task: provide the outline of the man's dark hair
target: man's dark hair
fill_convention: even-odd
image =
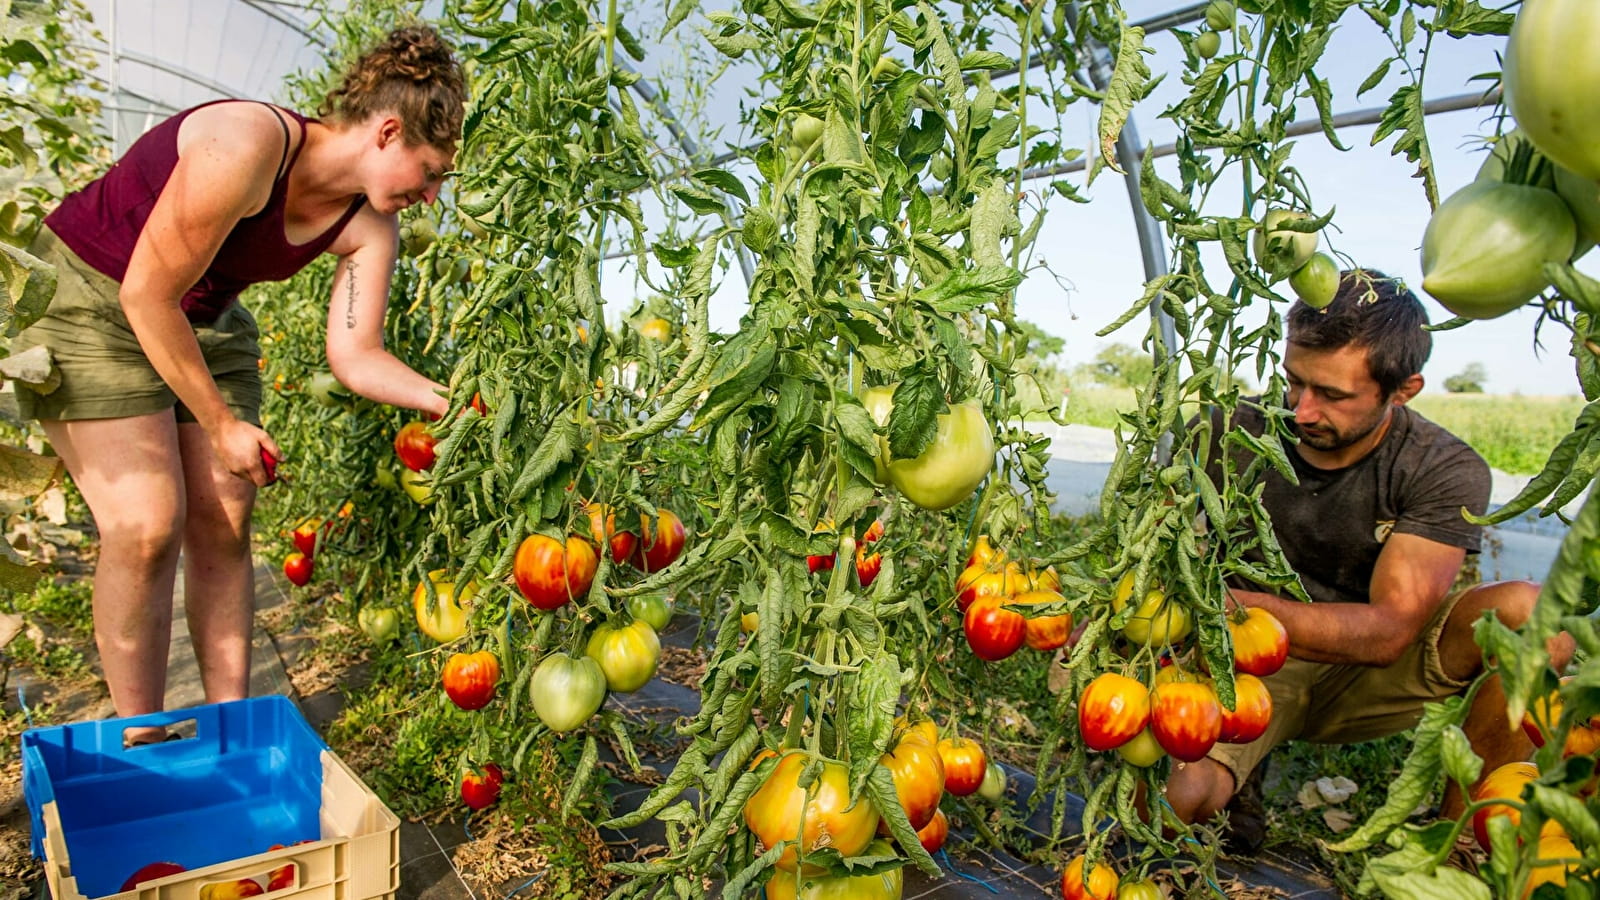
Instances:
[[[1354,345],[1367,349],[1369,372],[1385,397],[1392,395],[1410,376],[1420,373],[1431,352],[1431,333],[1424,329],[1429,320],[1422,304],[1399,280],[1373,269],[1353,269],[1341,273],[1340,285],[1334,300],[1321,311],[1296,300],[1288,314],[1288,341],[1306,349],[1330,351]]]

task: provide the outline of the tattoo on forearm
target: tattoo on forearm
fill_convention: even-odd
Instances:
[[[347,262],[347,309],[345,319],[347,329],[353,329],[356,325],[355,310],[357,294],[356,289],[356,278],[357,264],[354,260]]]

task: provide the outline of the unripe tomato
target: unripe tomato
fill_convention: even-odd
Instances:
[[[1214,58],[1220,52],[1222,36],[1216,31],[1203,31],[1196,36],[1193,44],[1194,52],[1199,58],[1207,60]]]
[[[1032,568],[1025,574],[1025,582],[1028,590],[1041,591],[1060,592],[1060,577],[1054,566],[1048,566],[1044,568]]]
[[[1241,744],[1250,743],[1264,734],[1271,720],[1272,712],[1272,698],[1265,685],[1258,677],[1248,674],[1237,674],[1235,678],[1235,710],[1229,710],[1219,704],[1222,718],[1221,731],[1218,738],[1221,742]]]
[[[984,778],[977,792],[978,796],[991,803],[997,804],[1003,801],[1008,784],[1008,779],[1004,768],[998,763],[992,760],[987,762]]]
[[[552,731],[565,732],[583,725],[599,710],[606,696],[606,677],[598,662],[589,656],[572,657],[562,652],[553,652],[538,665],[530,681],[530,695],[537,717]]]
[[[1178,644],[1191,633],[1193,624],[1189,611],[1181,604],[1167,599],[1159,589],[1152,588],[1146,592],[1145,596],[1121,630],[1122,634],[1135,644],[1159,647]],[[1119,615],[1131,600],[1134,583],[1133,573],[1123,575],[1113,599],[1113,612]]]
[[[663,318],[656,317],[645,321],[638,328],[639,334],[647,339],[663,343],[670,341],[672,336],[672,324]]]
[[[1576,871],[1582,855],[1569,836],[1563,833],[1548,834],[1542,832],[1538,841],[1536,858],[1523,898],[1529,898],[1540,885],[1549,884],[1566,887],[1568,874]],[[1559,860],[1574,860],[1562,864]]]
[[[811,875],[801,872],[778,870],[774,872],[765,887],[765,900],[899,900],[903,895],[903,868],[896,868],[878,874],[864,875],[835,875],[821,874]],[[861,855],[874,856],[894,856],[896,851],[886,840],[873,840]]]
[[[992,562],[993,568],[976,565],[970,566],[959,575],[954,586],[958,609],[964,612],[980,597],[996,598],[1004,600],[1025,586],[1009,564]]]
[[[472,653],[455,653],[446,662],[442,671],[442,680],[444,691],[451,701],[461,709],[470,711],[480,709],[493,699],[500,674],[500,668],[497,658],[490,651],[479,651]]]
[[[1167,755],[1148,726],[1132,739],[1116,748],[1118,755],[1129,764],[1142,768],[1148,768],[1154,765]]]
[[[987,757],[982,745],[968,738],[958,736],[940,740],[937,745],[937,751],[944,765],[945,777],[944,789],[953,796],[968,796],[977,791],[982,784],[987,769]]]
[[[436,607],[431,613],[427,609],[427,593],[423,584],[419,583],[413,594],[413,605],[419,628],[425,635],[440,643],[446,643],[458,639],[467,633],[473,601],[478,589],[476,581],[470,581],[457,598],[455,582],[445,580],[449,575],[448,570],[440,569],[430,572],[429,577],[433,584],[437,599]]]
[[[628,598],[627,608],[631,617],[648,623],[658,634],[670,624],[673,614],[673,605],[665,598],[653,594]]]
[[[318,528],[321,524],[319,520],[313,518],[305,521],[298,525],[291,533],[291,540],[298,551],[308,558],[314,558],[317,545]]]
[[[1072,619],[1069,613],[1045,616],[1025,617],[1025,644],[1032,649],[1042,651],[1051,651],[1065,645],[1072,629]],[[1064,597],[1052,590],[1030,590],[1016,596],[1011,602],[1016,605],[1035,605],[1064,602]]]
[[[617,531],[615,524],[615,514],[609,505],[601,503],[590,503],[584,509],[589,519],[593,539],[597,545],[609,545],[613,564],[619,565],[629,558],[635,550],[639,537],[631,531]]]
[[[612,691],[625,692],[637,691],[655,675],[661,651],[658,636],[650,624],[642,620],[636,620],[625,627],[603,624],[591,635],[586,648],[587,655],[597,661],[605,675],[607,687]]]
[[[500,795],[503,779],[503,772],[494,762],[483,765],[481,772],[469,771],[464,774],[460,786],[460,793],[463,803],[473,810],[480,810],[494,804]]]
[[[402,490],[413,502],[420,506],[425,506],[433,503],[432,490],[432,481],[428,475],[408,468],[403,468],[400,473],[399,479]]]
[[[1318,234],[1282,228],[1283,223],[1308,219],[1309,215],[1302,211],[1277,208],[1268,210],[1254,235],[1253,247],[1258,264],[1275,280],[1288,276],[1308,262],[1317,249]]]
[[[757,631],[759,627],[759,614],[753,611],[752,612],[742,613],[740,617],[740,623],[741,631],[748,634]]]
[[[1552,191],[1538,187],[1489,181],[1473,181],[1446,199],[1431,216],[1422,240],[1423,289],[1453,314],[1474,319],[1494,318],[1521,307],[1551,283],[1542,270],[1545,264],[1566,262],[1572,255],[1576,244],[1576,223],[1566,204]]]
[[[1290,286],[1301,301],[1311,308],[1320,309],[1327,307],[1337,295],[1341,277],[1337,263],[1327,254],[1316,253],[1303,265],[1292,273],[1289,279]]]
[[[1600,185],[1538,154],[1549,166],[1548,177],[1537,179],[1534,185],[1554,190],[1568,207],[1574,217],[1578,236],[1573,258],[1580,256],[1593,244],[1600,241]],[[1520,131],[1514,130],[1503,135],[1495,142],[1474,180],[1503,181],[1508,163],[1528,140]]]
[[[1521,724],[1523,730],[1536,747],[1544,747],[1547,735],[1556,734],[1563,712],[1563,704],[1559,687],[1555,690],[1532,703],[1525,712]],[[1571,723],[1563,748],[1563,758],[1575,756],[1591,756],[1600,750],[1600,716],[1590,718],[1587,722],[1575,721]],[[1569,676],[1561,679],[1561,684],[1565,685],[1573,679]]]
[[[848,768],[835,760],[820,758],[821,772],[808,788],[800,786],[800,779],[812,758],[807,753],[791,750],[782,754],[762,786],[751,795],[743,810],[744,820],[763,851],[784,841],[797,842],[801,853],[807,854],[824,848],[836,850],[845,857],[857,856],[872,841],[879,819],[878,811],[865,796],[851,802]],[[775,865],[780,869],[793,872],[799,864],[795,843],[790,843]]]
[[[1132,740],[1143,731],[1150,722],[1151,712],[1150,690],[1140,681],[1117,673],[1106,672],[1094,678],[1079,696],[1077,704],[1080,732],[1088,749],[1099,751],[1115,749]]]
[[[880,436],[878,461],[882,466],[880,481],[885,477],[907,499],[921,508],[935,511],[946,509],[968,499],[993,468],[995,451],[993,432],[976,400],[952,405],[937,416],[935,436],[919,456],[909,459],[893,459],[888,436]],[[863,396],[863,404],[878,426],[886,428],[892,415],[894,385],[870,388]]]
[[[1222,712],[1214,691],[1208,684],[1179,682],[1159,685],[1152,691],[1151,716],[1151,729],[1161,746],[1173,757],[1184,762],[1194,762],[1204,758],[1220,737],[1222,724]]]
[[[805,113],[798,114],[791,126],[791,144],[802,150],[808,149],[822,137],[825,124],[823,120]]]
[[[889,771],[894,781],[898,798],[912,827],[919,830],[933,818],[943,794],[946,777],[942,760],[937,748],[919,737],[902,737],[893,750],[880,758],[879,764]]]
[[[1496,768],[1475,787],[1471,795],[1474,802],[1496,799],[1506,799],[1519,800],[1526,785],[1536,780],[1540,774],[1538,769],[1532,762],[1513,762]],[[1504,804],[1491,803],[1474,810],[1472,817],[1473,831],[1479,845],[1486,853],[1491,849],[1488,826],[1491,819],[1500,816],[1507,816],[1514,827],[1521,826],[1521,809]]]
[[[303,586],[311,580],[314,567],[312,559],[299,551],[286,555],[283,564],[283,571],[286,578],[296,586]]]
[[[377,487],[387,490],[397,488],[399,485],[392,467],[381,461],[375,465],[374,474],[374,483]]]
[[[436,457],[435,453],[436,439],[428,430],[428,426],[424,422],[414,421],[403,426],[396,435],[394,445],[397,456],[404,466],[414,472],[425,471],[434,464]]]
[[[329,408],[335,408],[340,405],[341,399],[338,395],[345,392],[343,386],[331,372],[325,371],[317,371],[312,374],[306,383],[306,391],[317,404]]]
[[[375,643],[382,644],[393,640],[398,636],[399,618],[397,611],[390,607],[381,607],[365,606],[358,612],[358,624],[362,631]]]
[[[1118,875],[1106,862],[1088,864],[1087,884],[1085,877],[1085,857],[1080,855],[1071,860],[1065,870],[1062,879],[1062,895],[1065,900],[1115,900],[1118,886]]]
[[[1160,888],[1155,882],[1148,879],[1142,879],[1124,883],[1117,889],[1116,900],[1163,900],[1164,896]]]
[[[1600,7],[1588,0],[1534,0],[1521,4],[1506,46],[1503,77],[1505,101],[1520,128],[1546,157],[1592,182],[1600,181],[1600,107],[1593,86],[1600,77],[1592,49],[1600,45]]]
[[[938,852],[943,846],[948,838],[949,828],[948,818],[941,809],[935,808],[934,812],[927,824],[917,830],[917,835],[919,842],[926,851],[931,854]]]
[[[681,520],[669,510],[661,508],[654,523],[641,515],[640,538],[631,555],[631,562],[637,568],[647,573],[657,572],[672,564],[680,555],[686,542],[686,530]]]
[[[592,545],[578,536],[569,536],[564,545],[559,541],[544,534],[533,534],[524,539],[517,549],[513,564],[514,579],[521,593],[535,608],[546,611],[558,609],[575,597],[584,597],[589,591],[598,568],[598,558]]]
[[[1230,30],[1234,27],[1236,13],[1234,5],[1226,0],[1212,0],[1205,9],[1205,20],[1207,27],[1217,32]]]
[[[1236,671],[1260,677],[1270,676],[1281,669],[1288,657],[1289,643],[1287,632],[1281,621],[1264,609],[1248,608],[1240,615],[1230,617],[1227,622],[1231,637]]]
[[[968,607],[963,618],[963,630],[970,647],[979,658],[991,662],[1007,658],[1023,645],[1026,635],[1026,619],[1020,614],[1005,608],[1002,604],[1007,602],[1004,598],[986,597],[978,600]]]
[[[988,535],[980,534],[975,540],[972,551],[966,561],[966,567],[970,569],[975,565],[987,569],[999,569],[1006,559],[1006,551],[995,548],[991,543]]]
[[[901,740],[920,740],[925,742],[930,746],[936,748],[940,738],[937,724],[931,719],[924,718],[913,722],[898,717],[895,722],[895,728],[902,733]]]

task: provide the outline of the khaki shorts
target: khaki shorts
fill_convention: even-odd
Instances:
[[[151,365],[132,330],[119,302],[119,283],[89,266],[45,227],[27,251],[55,266],[58,277],[57,291],[44,316],[12,340],[13,355],[40,345],[47,346],[62,377],[58,389],[42,395],[20,384],[16,389],[18,404],[25,417],[46,420],[75,420],[134,417],[173,408],[178,422],[196,421]],[[259,426],[262,395],[257,324],[248,310],[236,301],[211,324],[194,323],[194,331],[209,371],[229,408],[240,419]]]
[[[1452,679],[1442,669],[1438,646],[1446,622],[1464,591],[1447,595],[1420,638],[1398,661],[1387,667],[1321,664],[1291,658],[1279,672],[1262,679],[1272,698],[1273,712],[1267,732],[1250,744],[1217,744],[1207,756],[1229,768],[1238,787],[1275,746],[1291,739],[1330,744],[1350,744],[1387,737],[1412,727],[1420,721],[1423,705],[1463,693],[1471,682]]]

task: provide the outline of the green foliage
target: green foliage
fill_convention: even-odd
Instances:
[[[1574,421],[1584,405],[1581,399],[1574,397],[1542,397],[1495,394],[1446,394],[1425,392],[1409,403],[1413,408],[1468,443],[1494,468],[1511,474],[1532,475],[1540,470],[1559,441],[1572,430]]]
[[[1461,372],[1446,378],[1443,385],[1446,392],[1453,394],[1466,393],[1474,393],[1481,394],[1484,390],[1483,385],[1487,378],[1487,372],[1483,364],[1476,362],[1468,364]]]
[[[1078,378],[1089,381],[1104,387],[1132,390],[1148,385],[1156,365],[1149,350],[1118,342],[1104,346],[1095,355],[1093,362],[1080,365],[1073,374]]]

